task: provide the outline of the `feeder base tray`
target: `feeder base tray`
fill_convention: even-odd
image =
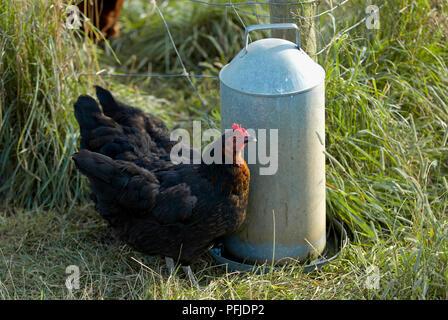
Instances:
[[[335,260],[344,249],[348,241],[347,233],[342,224],[337,219],[332,219],[332,224],[328,227],[327,234],[326,248],[325,248],[323,253],[316,259],[308,264],[304,265],[303,270],[304,273],[310,272],[316,270],[334,260]],[[229,272],[240,271],[247,272],[251,272],[259,274],[270,272],[272,269],[277,270],[285,267],[283,266],[273,266],[265,264],[264,265],[252,264],[248,264],[234,260],[235,258],[226,255],[225,249],[222,243],[209,250],[209,253],[217,263]]]

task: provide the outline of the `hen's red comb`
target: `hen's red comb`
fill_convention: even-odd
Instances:
[[[245,135],[247,135],[247,131],[243,128],[242,127],[242,126],[235,123],[232,125],[232,129],[235,131],[239,131]]]

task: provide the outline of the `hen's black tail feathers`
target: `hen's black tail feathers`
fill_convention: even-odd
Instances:
[[[81,149],[87,148],[87,139],[91,130],[94,130],[98,125],[98,116],[102,114],[102,112],[97,102],[91,97],[87,95],[81,95],[78,99],[74,104],[75,116],[79,124],[81,133]]]
[[[111,118],[122,126],[131,127],[147,133],[156,144],[157,148],[152,151],[156,153],[169,154],[173,145],[177,142],[170,141],[170,133],[168,129],[165,125],[162,120],[151,114],[147,114],[137,108],[125,104],[115,99],[111,92],[99,86],[95,86],[97,96],[105,115]]]
[[[115,173],[115,165],[113,160],[107,156],[84,149],[75,154],[74,153],[72,157],[78,169],[85,175],[90,179],[95,180],[101,181],[102,183],[109,184],[111,183]]]
[[[116,113],[116,112],[120,111],[121,106],[119,104],[115,99],[111,93],[111,92],[99,86],[95,85],[96,93],[97,96],[103,109],[103,111],[105,115],[113,118]]]

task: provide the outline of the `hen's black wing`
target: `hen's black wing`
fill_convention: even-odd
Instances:
[[[180,223],[188,220],[197,201],[196,197],[191,195],[191,190],[187,184],[181,183],[163,189],[155,174],[130,162],[112,159],[104,155],[86,150],[82,150],[72,156],[78,169],[89,178],[91,191],[94,195],[97,209],[103,217],[109,220],[114,217],[124,219],[138,218],[155,221],[161,224]],[[116,225],[112,219],[110,224]]]

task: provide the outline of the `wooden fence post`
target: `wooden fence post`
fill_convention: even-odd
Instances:
[[[318,10],[318,1],[312,2],[305,0],[302,2],[307,2],[309,3],[280,5],[272,4],[270,6],[270,23],[281,23],[292,22],[297,24],[300,30],[302,46],[300,47],[309,55],[314,55],[317,51],[317,38],[318,18],[311,18],[301,19],[297,17],[311,17],[316,15]],[[272,37],[281,38],[295,42],[295,32],[292,30],[272,30],[271,32]],[[291,0],[269,0],[272,2],[278,3],[285,2],[294,2]]]

